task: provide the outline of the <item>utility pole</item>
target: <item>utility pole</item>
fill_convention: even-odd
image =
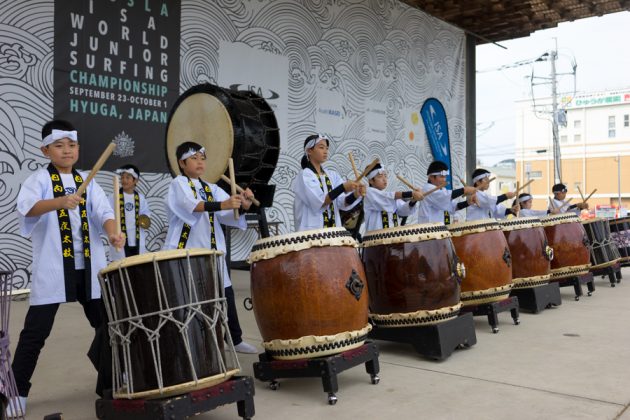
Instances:
[[[561,157],[559,139],[558,118],[557,85],[556,60],[558,56],[557,49],[557,39],[555,39],[555,49],[550,54],[551,76],[552,116],[552,131],[553,147],[554,169],[554,183],[556,184],[562,182]]]

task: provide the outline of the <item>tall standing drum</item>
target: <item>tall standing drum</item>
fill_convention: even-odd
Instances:
[[[464,267],[459,263],[447,227],[439,223],[427,223],[366,232],[363,238],[363,260],[369,287],[370,305],[370,318],[375,325],[381,327],[404,327],[436,324],[457,316],[461,307],[460,298],[460,285]]]
[[[553,258],[553,250],[548,244],[544,229],[539,218],[534,217],[520,217],[516,218],[500,220],[499,223],[507,241],[512,259],[512,265],[513,289],[529,288],[547,284],[551,276],[551,267],[550,263]]]
[[[371,328],[368,322],[368,293],[363,266],[356,248],[357,243],[343,227],[305,231],[261,239],[256,242],[250,255],[251,269],[251,291],[255,317],[264,342],[263,346],[268,354],[277,359],[285,360],[311,358],[339,353],[362,345]]]
[[[471,306],[503,300],[509,296],[512,286],[512,266],[510,250],[507,242],[499,224],[493,218],[452,224],[447,226],[451,234],[456,253],[458,257],[466,267],[466,275],[461,285],[461,299],[463,306]]]
[[[609,223],[607,219],[599,218],[595,218],[582,221],[582,224],[586,232],[589,242],[588,248],[590,253],[591,270],[605,268],[616,264],[621,258],[618,249],[611,239],[611,235]]]
[[[219,256],[221,252],[204,249],[184,249],[143,254],[123,259],[110,264],[98,274],[109,321],[109,331],[113,362],[113,398],[155,398],[183,393],[217,384],[226,380],[240,370],[227,325],[227,308],[221,275],[222,271]],[[224,331],[226,335],[227,353],[224,344]]]
[[[611,234],[611,239],[619,251],[622,262],[626,262],[630,260],[630,217],[622,217],[624,218],[613,219],[609,221],[609,223]]]
[[[585,274],[589,271],[590,265],[590,254],[588,249],[589,241],[585,231],[578,216],[572,213],[563,213],[565,214],[551,215],[541,218],[541,222],[543,225],[549,244],[554,250],[554,258],[551,262],[551,280],[558,280],[564,278]]]

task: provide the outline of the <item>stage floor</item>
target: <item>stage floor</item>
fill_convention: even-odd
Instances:
[[[256,380],[255,419],[429,419],[487,419],[491,418],[530,419],[630,419],[630,364],[626,359],[630,346],[630,269],[623,268],[624,279],[612,289],[607,278],[596,277],[596,292],[575,302],[573,288],[561,288],[562,305],[536,314],[521,312],[521,325],[513,325],[509,312],[499,314],[499,334],[493,334],[485,317],[475,317],[477,344],[470,348],[456,351],[447,360],[436,362],[422,358],[408,345],[380,341],[380,384],[372,385],[362,365],[339,374],[338,404],[329,407],[319,378],[283,379],[277,392],[270,390],[266,384]],[[85,355],[93,334],[79,304],[66,304],[61,307],[52,333],[42,353],[35,373],[27,410],[27,419],[38,419],[55,412],[62,412],[65,419],[95,419],[95,371]],[[242,300],[249,295],[249,271],[232,271],[240,319],[246,340],[259,346],[261,340],[253,314],[242,307]],[[27,307],[27,301],[13,301],[11,315],[11,336],[14,349]],[[237,418],[236,405],[227,405],[195,418],[220,420]],[[258,355],[239,355],[244,374],[253,376],[252,365]]]

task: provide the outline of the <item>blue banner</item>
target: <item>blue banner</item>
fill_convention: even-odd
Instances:
[[[449,168],[450,174],[447,178],[447,188],[452,189],[452,170],[447,119],[445,111],[441,103],[436,98],[429,98],[424,103],[420,111],[424,124],[428,140],[434,159],[444,162]]]

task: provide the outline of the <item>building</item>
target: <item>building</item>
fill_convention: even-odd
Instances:
[[[517,177],[516,179],[515,160],[513,159],[506,159],[497,163],[493,166],[482,166],[480,167],[491,172],[491,177],[496,178],[492,183],[491,181],[488,191],[491,195],[497,196],[516,189],[516,185]]]
[[[575,202],[581,199],[580,190],[585,196],[596,190],[589,202],[592,210],[597,205],[630,207],[630,118],[630,88],[625,90],[588,93],[560,99],[559,133],[562,181],[568,188],[568,196]],[[522,183],[534,180],[528,190],[534,197],[534,208],[547,208],[554,179],[552,124],[549,113],[536,113],[531,99],[517,101],[516,166],[517,179]],[[537,101],[537,105],[550,104],[550,98]]]

